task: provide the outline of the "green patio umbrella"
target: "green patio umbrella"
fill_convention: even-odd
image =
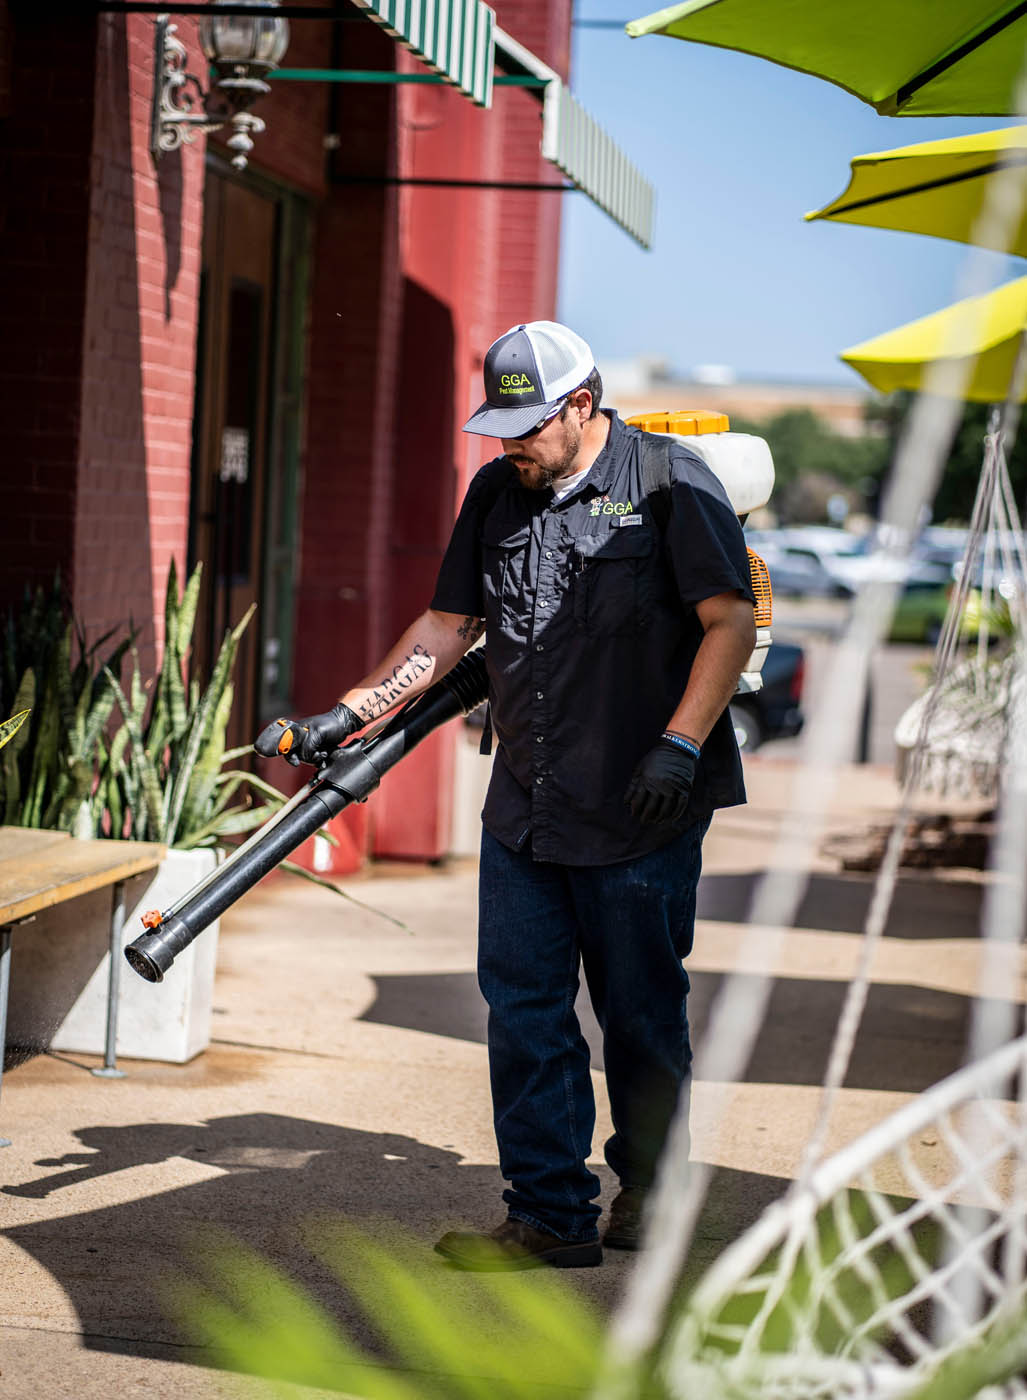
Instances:
[[[941,361],[950,362],[959,373],[960,397],[977,402],[1002,403],[1008,394],[1027,320],[1027,277],[1020,278],[981,296],[966,299],[940,311],[901,326],[843,352],[841,358],[883,394],[902,389],[918,392],[926,388],[938,389],[930,367]]]
[[[829,204],[804,216],[808,220],[824,219],[931,235],[993,248],[1027,258],[1027,202],[1022,196],[1027,177],[1027,126],[1017,126],[858,156],[851,161],[851,178],[845,192]],[[1017,225],[1005,236],[979,219],[990,178],[1018,183],[1022,211]]]
[[[886,115],[1015,115],[1014,89],[1027,52],[1027,2],[1021,0],[853,0],[689,0],[626,24],[630,37],[658,34],[750,53],[838,84]]]

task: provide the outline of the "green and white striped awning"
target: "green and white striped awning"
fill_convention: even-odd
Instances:
[[[644,248],[651,248],[655,201],[655,189],[592,116],[574,99],[557,72],[499,28],[495,30],[497,61],[509,71],[522,72],[544,80],[541,90],[543,113],[542,156],[548,160]]]
[[[646,249],[651,248],[655,197],[652,185],[561,82],[547,85],[544,96],[542,154]]]
[[[491,107],[493,85],[495,12],[480,0],[355,0],[356,4],[432,68],[481,107]]]

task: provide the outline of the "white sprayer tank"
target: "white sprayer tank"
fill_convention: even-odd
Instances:
[[[765,440],[753,435],[731,431],[727,415],[707,410],[681,410],[683,411],[647,413],[627,418],[627,422],[648,432],[665,434],[675,438],[702,458],[722,483],[737,514],[742,517],[767,503],[773,489],[775,477],[773,461],[769,446]]]

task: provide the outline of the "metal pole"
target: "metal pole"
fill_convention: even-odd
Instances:
[[[0,928],[0,1088],[2,1088],[3,1067],[5,1051],[7,1012],[10,978],[11,929],[9,925],[5,925]],[[11,1140],[0,1136],[0,1148],[12,1145]]]
[[[121,945],[125,919],[124,881],[117,883],[114,888],[110,932],[108,996],[104,1066],[90,1071],[95,1076],[113,1078],[124,1077],[124,1072],[116,1068],[116,1045],[119,989],[122,955]]]

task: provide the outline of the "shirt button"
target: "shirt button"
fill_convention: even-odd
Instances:
[[[539,604],[542,608],[548,605],[548,600],[542,599],[539,600]]]
[[[544,738],[541,734],[536,737],[536,743],[542,743]]]
[[[545,556],[547,559],[553,557],[553,553],[550,549],[545,551]]]
[[[542,776],[538,776],[536,779],[536,783],[539,785],[543,784],[544,780]]]
[[[539,690],[536,694],[536,698],[540,700],[544,698],[544,693]]]
[[[538,653],[544,651],[544,644],[539,643],[535,645],[535,649]]]

